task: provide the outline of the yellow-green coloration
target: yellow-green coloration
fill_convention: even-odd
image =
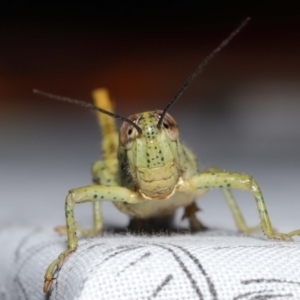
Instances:
[[[203,225],[198,221],[195,214],[198,210],[194,200],[206,193],[209,189],[220,188],[230,208],[239,232],[251,233],[258,228],[248,228],[234,198],[228,188],[246,190],[251,192],[255,200],[263,232],[268,238],[282,240],[291,240],[292,235],[300,235],[300,229],[286,234],[274,232],[260,188],[251,175],[224,172],[217,168],[210,168],[200,172],[195,157],[192,152],[181,143],[176,121],[168,114],[164,117],[161,129],[157,129],[157,123],[160,118],[161,111],[153,111],[133,115],[128,118],[138,125],[142,130],[142,134],[138,133],[136,128],[127,122],[122,123],[119,136],[116,130],[115,119],[104,114],[98,112],[97,115],[102,132],[102,146],[103,160],[95,163],[92,167],[93,185],[70,190],[66,198],[65,210],[66,214],[66,227],[58,227],[56,231],[68,233],[68,249],[62,253],[47,269],[45,276],[44,292],[49,291],[53,279],[52,275],[55,268],[61,265],[65,258],[77,248],[76,232],[79,231],[82,235],[89,236],[101,233],[103,226],[100,206],[102,201],[112,201],[119,210],[135,218],[146,219],[155,216],[162,216],[171,214],[179,207],[185,207],[184,217],[189,220],[191,230],[203,229]],[[74,205],[82,202],[92,202],[94,207],[94,225],[92,229],[86,230],[76,225],[74,217]],[[109,111],[113,111],[106,89],[98,89],[93,94],[95,105]]]

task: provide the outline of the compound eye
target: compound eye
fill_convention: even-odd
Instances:
[[[163,121],[163,125],[165,129],[169,129],[170,128],[168,123],[164,122]]]
[[[119,139],[120,141],[120,145],[127,150],[129,150],[132,146],[134,140],[138,133],[135,127],[127,122],[123,122],[123,123],[120,129]],[[138,117],[135,115],[131,116],[127,118],[133,121],[136,121]]]
[[[127,131],[127,135],[130,136],[131,136],[133,132],[133,128],[129,128]]]
[[[171,140],[175,140],[178,138],[179,134],[179,132],[177,124],[173,117],[170,114],[166,113],[163,120],[161,129],[165,131]],[[159,110],[154,112],[157,114],[158,118],[159,119],[162,113],[163,112]]]

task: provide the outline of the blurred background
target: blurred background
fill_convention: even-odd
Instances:
[[[58,102],[32,94],[33,88],[59,95],[89,101],[92,90],[98,87],[108,87],[116,104],[117,113],[125,116],[145,110],[163,109],[202,60],[249,15],[253,20],[206,68],[169,112],[178,122],[182,139],[193,149],[203,167],[215,165],[227,170],[253,174],[262,187],[274,226],[286,231],[300,228],[299,213],[300,205],[298,189],[300,177],[300,84],[300,14],[295,1],[145,1],[99,1],[95,4],[81,1],[1,1],[0,10],[0,225],[22,224],[53,227],[64,222],[64,199],[69,189],[91,183],[89,170],[91,163],[100,158],[101,135],[93,112],[83,108]],[[214,191],[198,202],[204,210],[200,217],[208,226],[235,228],[221,193]],[[247,220],[253,224],[258,222],[254,201],[248,193],[236,192]],[[104,217],[106,224],[126,226],[127,218],[106,202]],[[91,206],[85,203],[78,209],[79,223],[87,225],[91,223]]]

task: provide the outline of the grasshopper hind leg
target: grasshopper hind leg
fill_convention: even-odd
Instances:
[[[189,228],[191,232],[195,232],[206,231],[208,228],[199,221],[196,215],[196,212],[201,210],[200,207],[199,209],[194,201],[193,203],[185,207],[184,213],[182,217],[182,219],[188,219],[189,223]]]

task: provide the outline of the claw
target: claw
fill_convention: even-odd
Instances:
[[[52,276],[51,278],[47,277],[49,278],[45,278],[43,290],[44,294],[45,293],[49,292],[50,289],[52,284]]]
[[[278,233],[274,233],[273,235],[268,236],[268,238],[282,241],[293,241],[293,240],[289,234]]]

